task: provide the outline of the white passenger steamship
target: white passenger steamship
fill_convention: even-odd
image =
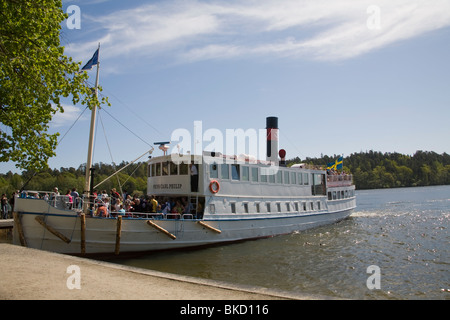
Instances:
[[[90,214],[98,204],[89,206],[85,200],[84,213],[81,206],[70,208],[64,196],[50,196],[49,200],[30,198],[17,198],[14,206],[15,214],[14,243],[26,246],[56,252],[72,254],[106,254],[174,249],[210,245],[287,234],[337,222],[349,216],[356,205],[355,190],[351,175],[327,175],[327,170],[301,165],[286,167],[278,158],[278,119],[270,116],[267,120],[267,159],[261,161],[245,156],[226,155],[212,152],[187,156],[191,163],[177,163],[172,160],[178,155],[165,155],[151,158],[148,163],[148,195],[156,195],[159,202],[183,198],[190,203],[190,212],[183,214],[168,214],[156,213],[120,216],[113,214],[111,218],[97,217]],[[198,176],[194,178],[190,173],[192,162],[196,167]]]

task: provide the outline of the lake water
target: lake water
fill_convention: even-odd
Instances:
[[[112,262],[160,271],[228,282],[338,298],[363,299],[450,299],[450,186],[426,187],[357,191],[357,208],[350,218],[336,224],[294,234],[201,249],[153,253],[133,259],[116,259]],[[367,279],[376,275],[367,272],[368,266],[379,266],[379,277],[369,283],[380,283],[380,289],[368,289]],[[0,242],[11,242],[10,238],[0,234]]]
[[[287,291],[328,296],[338,298],[365,299],[450,299],[450,241],[449,232],[450,210],[450,186],[426,187],[357,191],[357,208],[350,218],[336,224],[300,233],[196,250],[153,253],[136,259],[113,260],[117,263],[166,272],[248,285],[253,285]],[[380,288],[369,289],[366,282],[370,276],[370,284],[379,284]],[[379,266],[379,273],[368,272],[368,266]]]

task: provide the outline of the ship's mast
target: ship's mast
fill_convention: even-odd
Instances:
[[[97,109],[97,105],[94,105],[92,108],[90,128],[89,143],[87,160],[86,164],[85,187],[85,193],[88,197],[94,190],[90,190],[91,182],[91,170],[93,158],[93,152],[94,142],[95,128]],[[95,84],[94,90],[96,99],[98,100],[98,94],[99,74],[99,70],[100,60],[97,63],[97,68]],[[99,42],[98,51],[100,48],[100,44]]]

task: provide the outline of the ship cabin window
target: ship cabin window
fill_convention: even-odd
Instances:
[[[333,200],[334,200],[338,199],[336,197],[336,191],[333,191]]]
[[[265,174],[261,174],[261,182],[266,183],[267,183],[267,177],[269,177]]]
[[[303,202],[302,205],[303,207],[303,211],[306,211],[307,210],[306,206],[306,202]]]
[[[169,171],[170,171],[170,175],[178,175],[178,165],[173,162],[170,162]]]
[[[252,167],[251,170],[251,181],[254,182],[258,182],[258,167]]]
[[[312,202],[310,202],[310,206],[312,211],[314,211],[314,203]]]
[[[289,174],[290,174],[289,171],[285,171],[284,174],[284,182],[285,184],[289,184],[290,183]]]
[[[229,178],[229,165],[227,164],[221,164],[221,178],[224,179],[228,180]]]
[[[179,174],[182,175],[188,175],[189,169],[188,164],[184,163],[181,163],[179,166]]]
[[[271,211],[271,207],[270,202],[267,202],[266,205],[267,213],[270,213]]]
[[[328,193],[328,200],[332,200],[332,193],[330,190]]]
[[[296,173],[294,172],[290,172],[290,180],[291,184],[296,184]]]
[[[167,161],[165,162],[163,162],[162,165],[162,174],[163,176],[167,176],[169,173],[169,162]]]
[[[292,211],[290,209],[290,203],[286,203],[286,208],[287,212],[288,212]]]
[[[232,180],[236,180],[239,181],[240,179],[240,165],[236,164],[232,164],[231,166]]]
[[[250,180],[249,173],[249,167],[247,166],[243,166],[241,167],[242,171],[242,181],[248,181]]]
[[[244,203],[243,205],[244,207],[244,211],[245,213],[249,213],[248,203]]]
[[[303,184],[303,180],[302,178],[303,174],[301,173],[297,173],[297,177],[298,177],[297,181],[299,185],[302,185]]]
[[[282,183],[282,172],[280,169],[277,173],[277,183],[280,184]]]
[[[255,203],[256,212],[259,213],[260,213],[260,204],[259,203]]]
[[[148,167],[148,175],[149,177],[153,176],[152,169],[153,171],[153,165],[149,164]]]
[[[321,205],[320,201],[317,201],[317,210],[321,210]]]
[[[188,165],[183,163],[179,165],[175,164],[176,163],[169,161],[165,161],[167,162],[149,164],[148,169],[148,176],[150,177],[161,176],[165,176],[172,175],[170,176],[181,175],[187,175],[189,171],[188,172],[189,168]]]
[[[281,212],[281,205],[278,201],[276,204],[277,210],[279,212]]]
[[[231,211],[232,213],[236,213],[236,204],[237,203],[233,202],[231,204]]]
[[[325,182],[325,175],[323,174],[313,174],[312,177],[312,189],[313,195],[326,195]]]
[[[296,210],[294,211],[299,212],[299,203],[297,202],[294,203],[295,209]]]
[[[213,163],[211,164],[210,165],[210,178],[214,179],[218,179],[218,165],[217,163]]]
[[[309,185],[309,174],[307,173],[303,173],[303,181],[304,185]]]

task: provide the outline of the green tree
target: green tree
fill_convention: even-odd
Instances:
[[[0,121],[8,129],[0,131],[0,162],[14,161],[18,168],[39,170],[48,167],[47,162],[49,158],[55,155],[58,134],[48,134],[49,123],[56,112],[65,112],[61,103],[61,97],[70,98],[74,104],[80,103],[92,106],[101,104],[87,84],[87,72],[79,73],[80,63],[73,62],[71,58],[64,55],[64,49],[60,44],[60,34],[61,24],[67,17],[62,8],[62,2],[58,0],[1,0],[0,8]],[[102,103],[107,103],[107,99],[102,99]]]
[[[397,169],[397,175],[396,173],[397,179],[397,186],[403,187],[408,186],[410,186],[412,184],[413,176],[413,170],[409,168],[406,166],[399,166],[395,169]]]

